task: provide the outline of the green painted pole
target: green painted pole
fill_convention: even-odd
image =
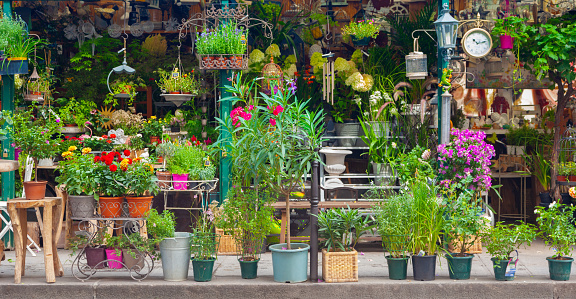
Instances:
[[[14,102],[15,86],[14,75],[2,75],[2,86],[0,91],[2,102],[2,110],[13,112],[14,110]],[[6,201],[11,198],[15,198],[15,171],[5,172],[1,173],[2,183],[2,201]],[[11,141],[9,139],[2,141],[2,149],[7,151],[8,156],[3,159],[15,159],[15,154],[14,149],[11,145]],[[5,15],[11,15],[12,13],[11,0],[2,0],[3,7],[2,10]],[[3,238],[6,247],[13,247],[13,234],[9,231]]]
[[[222,119],[228,118],[232,109],[232,104],[230,100],[221,101],[221,100],[232,95],[224,89],[224,86],[229,79],[232,75],[232,72],[229,70],[220,70],[219,73],[220,105],[219,114]],[[222,152],[220,163],[220,202],[222,203],[227,196],[228,191],[230,182],[231,163],[230,159],[225,152]],[[222,129],[220,131],[221,138],[227,139],[231,137],[229,132]]]
[[[438,141],[439,145],[442,138],[442,97],[443,91],[442,87],[438,87],[437,94],[437,103],[438,101],[437,110],[438,120],[437,127]],[[440,48],[438,43],[437,53],[438,61],[437,63],[438,67],[438,80],[439,82],[442,75],[443,69],[448,67],[448,60],[444,56]],[[449,5],[449,0],[438,0],[438,18],[439,18],[445,4]],[[449,126],[449,121],[448,124]]]

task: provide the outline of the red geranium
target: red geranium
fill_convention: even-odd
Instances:
[[[102,152],[102,156],[105,156],[109,153],[106,152]]]
[[[106,135],[102,135],[102,138],[106,139],[109,137]]]
[[[94,158],[94,162],[102,161],[101,160],[101,158],[99,156],[95,156]]]
[[[110,137],[110,138],[115,139],[116,137],[116,135],[115,134],[111,134]]]
[[[191,139],[192,142],[196,142],[197,140],[197,138],[193,135]]]
[[[123,151],[124,156],[130,156],[130,151],[126,149],[126,150]]]
[[[112,143],[112,141],[110,140],[106,140],[107,143]]]
[[[109,168],[112,172],[118,171],[117,170],[117,166],[113,164],[114,165],[110,165]]]

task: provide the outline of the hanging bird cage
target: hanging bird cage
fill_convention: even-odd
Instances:
[[[560,146],[558,154],[558,164],[562,167],[561,163],[576,162],[576,128],[572,127],[568,127],[562,135],[560,142]]]
[[[26,91],[23,98],[27,101],[32,101],[43,102],[45,94],[48,92],[49,85],[48,81],[44,78],[39,76],[36,67],[35,67],[32,74],[28,79],[26,83]]]
[[[283,72],[280,66],[274,62],[272,56],[271,62],[265,65],[262,70],[262,74],[266,82],[266,86],[264,87],[271,91],[276,87],[282,91]]]

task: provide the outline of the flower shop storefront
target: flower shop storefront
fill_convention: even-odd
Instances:
[[[20,199],[30,204],[54,197],[65,212],[55,220],[54,237],[43,229],[39,208],[26,227],[8,222],[0,234],[7,248],[17,247],[18,269],[24,269],[25,240],[63,239],[59,247],[72,251],[69,274],[84,281],[114,270],[141,282],[161,267],[164,281],[212,281],[224,255],[236,255],[243,279],[257,279],[270,258],[275,282],[358,282],[364,248],[383,250],[390,280],[435,280],[437,263],[446,258],[450,279],[470,280],[473,262],[490,255],[495,280],[514,280],[518,248],[541,239],[556,252],[546,259],[552,280],[569,280],[573,231],[575,140],[572,85],[576,70],[568,61],[576,60],[572,21],[561,17],[563,11],[544,16],[514,2],[504,5],[425,2],[380,4],[369,0],[325,4],[321,1],[232,3],[180,1],[90,2],[57,1],[45,3],[5,2],[0,23],[1,126],[2,158],[2,197],[9,211]],[[540,50],[532,41],[549,44],[551,35],[539,36],[539,31],[553,32],[565,45]],[[542,90],[556,82],[556,90]]]

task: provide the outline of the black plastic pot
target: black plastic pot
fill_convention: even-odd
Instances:
[[[572,203],[572,199],[569,193],[560,193],[561,197],[561,203],[565,205],[570,205]]]
[[[180,127],[173,126],[169,127],[171,128],[171,132],[180,132]]]
[[[437,255],[428,255],[426,256],[412,256],[413,272],[414,276],[414,280],[421,281],[430,281],[435,280],[435,275],[436,261]]]
[[[543,204],[548,204],[552,203],[552,198],[549,192],[541,192],[539,193],[540,201]]]

